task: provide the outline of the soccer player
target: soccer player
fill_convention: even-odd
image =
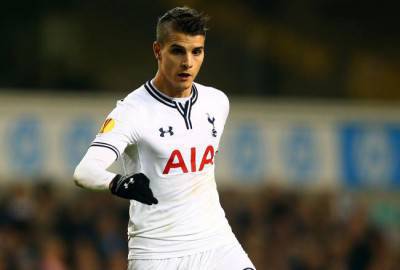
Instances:
[[[178,7],[168,11],[158,19],[156,40],[153,44],[153,51],[158,64],[158,70],[154,78],[148,81],[132,92],[123,100],[118,102],[116,108],[109,114],[100,131],[75,171],[74,177],[77,185],[91,189],[109,189],[112,194],[130,200],[128,232],[128,270],[160,269],[167,270],[245,270],[256,269],[253,265],[232,232],[219,201],[214,175],[215,158],[229,109],[229,101],[224,93],[212,87],[205,86],[194,82],[203,62],[207,17],[193,9],[186,7]],[[117,173],[109,168],[119,163],[122,169]],[[132,144],[137,147],[137,154],[132,156],[131,148]]]

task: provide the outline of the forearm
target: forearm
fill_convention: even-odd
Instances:
[[[117,175],[106,170],[115,160],[115,154],[110,150],[106,148],[96,147],[90,147],[86,154],[76,168],[74,174],[74,181],[78,186],[90,189],[101,190],[108,189],[110,182]]]

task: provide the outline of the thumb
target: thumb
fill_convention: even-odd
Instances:
[[[158,204],[158,200],[154,197],[153,198],[152,196],[151,201],[153,204]]]

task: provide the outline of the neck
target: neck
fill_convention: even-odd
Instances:
[[[153,81],[153,83],[157,89],[166,95],[173,98],[180,98],[189,97],[191,93],[191,86],[185,89],[182,89],[172,86],[158,71]]]

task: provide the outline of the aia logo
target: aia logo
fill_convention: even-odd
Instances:
[[[168,130],[165,131],[162,127],[160,129],[159,127],[160,137],[165,137],[165,133],[166,135],[167,133],[171,136],[174,135],[173,129],[174,128],[170,126],[169,125]]]
[[[206,146],[206,148],[202,156],[201,162],[198,168],[196,167],[197,163],[196,156],[196,148],[192,147],[190,150],[190,163],[191,164],[186,164],[181,152],[177,149],[173,150],[171,154],[163,171],[163,174],[169,174],[171,169],[180,169],[184,173],[189,173],[188,165],[190,165],[190,172],[202,171],[207,164],[214,165],[214,149],[212,145]]]

